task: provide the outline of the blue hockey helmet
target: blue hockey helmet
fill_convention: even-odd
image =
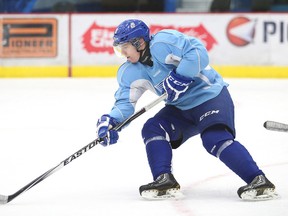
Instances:
[[[124,43],[131,42],[137,49],[137,45],[133,43],[140,38],[143,38],[146,42],[150,41],[150,32],[149,28],[143,21],[135,19],[130,19],[123,21],[116,29],[114,33],[113,41],[113,46],[117,46]]]

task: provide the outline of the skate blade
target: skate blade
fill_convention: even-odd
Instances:
[[[168,189],[165,194],[161,195],[159,195],[159,191],[157,190],[147,190],[142,192],[141,195],[144,199],[151,200],[165,200],[172,199],[176,200],[184,198],[184,196],[180,191],[179,189]]]
[[[253,189],[245,192],[241,194],[241,198],[246,201],[263,201],[277,199],[280,197],[274,189],[265,189],[262,195],[257,195],[257,190]]]

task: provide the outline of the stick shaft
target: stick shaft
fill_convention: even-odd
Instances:
[[[5,204],[11,201],[18,196],[26,191],[27,191],[48,177],[71,162],[91,149],[95,146],[100,142],[100,138],[97,138],[67,158],[61,162],[61,163],[47,171],[17,191],[13,194],[7,196],[5,195],[0,195],[0,204]],[[141,109],[137,112],[132,115],[127,119],[123,122],[118,125],[113,129],[118,130],[119,130],[129,123],[159,103],[166,98],[166,94],[163,94],[163,95],[159,97],[155,100]]]

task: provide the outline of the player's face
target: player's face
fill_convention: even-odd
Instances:
[[[135,46],[133,46],[130,42],[126,42],[128,43],[121,44],[116,47],[114,47],[115,52],[118,56],[125,57],[127,60],[128,61],[132,63],[137,63],[140,57],[140,53],[137,51]]]

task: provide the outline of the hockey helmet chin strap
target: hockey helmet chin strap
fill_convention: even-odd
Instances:
[[[132,42],[131,40],[132,45],[136,47],[137,52],[141,53],[140,54],[139,62],[143,64],[147,65],[151,67],[153,66],[153,62],[151,56],[149,45],[149,42],[146,42],[146,44],[145,48],[143,50],[139,50],[140,48],[145,42],[141,43],[140,42],[140,38],[135,38]]]
[[[147,65],[151,67],[153,66],[153,62],[151,56],[149,45],[149,42],[144,49],[139,51],[138,50],[136,51],[140,52],[140,55],[139,62],[143,64]]]

